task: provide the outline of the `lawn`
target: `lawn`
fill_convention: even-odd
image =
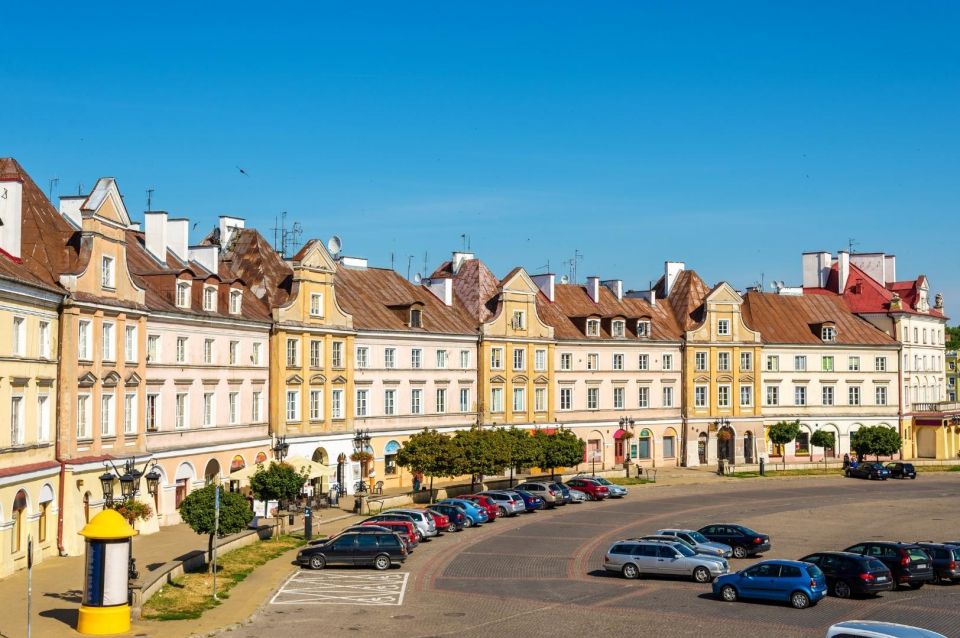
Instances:
[[[824,469],[820,468],[781,470],[777,470],[769,466],[765,470],[765,477],[780,476],[842,476],[842,471],[835,468]],[[760,476],[759,471],[745,471],[743,472],[736,472],[726,475],[735,478],[755,478]]]
[[[616,485],[628,486],[631,485],[640,485],[655,482],[644,478],[628,477],[615,477],[606,479]]]
[[[212,574],[205,571],[188,573],[174,580],[172,584],[166,585],[147,601],[142,610],[142,618],[150,620],[178,620],[199,618],[202,613],[218,604],[212,597]],[[304,539],[291,536],[283,536],[278,539],[259,541],[218,556],[218,572],[217,585],[219,598],[229,598],[229,590],[248,576],[258,567],[290,550],[305,545]]]

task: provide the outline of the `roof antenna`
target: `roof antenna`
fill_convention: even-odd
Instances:
[[[852,255],[854,252],[854,246],[859,244],[856,242],[854,238],[849,238],[848,241],[848,250]]]
[[[152,186],[146,189],[147,199],[147,207],[146,209],[149,213],[152,209],[152,195],[155,190]]]
[[[55,186],[58,186],[59,181],[59,177],[54,177],[49,180],[49,189],[48,198],[52,203],[53,199],[53,191]]]
[[[408,281],[410,281],[412,260],[414,259],[414,255],[409,255],[408,258],[407,275],[406,277]]]

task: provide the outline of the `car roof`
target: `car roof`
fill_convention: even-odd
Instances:
[[[852,620],[834,624],[828,629],[827,636],[842,635],[847,631],[852,630],[863,632],[862,636],[873,638],[946,638],[944,635],[930,630],[900,624],[862,620]]]
[[[751,567],[756,565],[765,564],[770,564],[791,565],[801,567],[805,567],[811,564],[802,561],[783,559],[767,559],[751,565]]]
[[[689,533],[693,532],[697,532],[699,530],[680,528],[661,528],[657,533],[670,532]]]

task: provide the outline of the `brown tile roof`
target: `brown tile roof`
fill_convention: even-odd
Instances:
[[[604,286],[600,287],[600,303],[593,303],[584,286],[571,284],[555,284],[555,301],[551,303],[542,293],[537,298],[538,315],[553,328],[556,339],[587,339],[585,317],[596,316],[601,318],[601,339],[612,339],[610,318],[621,317],[627,320],[627,339],[636,337],[636,319],[650,318],[653,340],[680,340],[682,332],[666,302],[652,306],[645,300],[637,298],[624,298],[618,301],[614,293]]]
[[[811,295],[795,296],[751,291],[746,294],[742,310],[745,321],[751,328],[760,332],[763,343],[803,344],[823,344],[820,334],[820,323],[833,322],[837,328],[836,345],[896,345],[895,339],[854,314],[838,295]]]
[[[678,274],[667,300],[679,325],[684,331],[693,329],[702,322],[702,303],[710,291],[705,283],[694,270],[683,270]]]
[[[234,276],[244,281],[258,298],[265,298],[271,307],[281,306],[290,298],[293,286],[293,270],[280,256],[256,229],[246,228],[237,230],[231,241],[231,245],[221,249],[222,272],[224,268]],[[208,245],[215,243],[213,232],[201,242]]]
[[[427,289],[409,282],[397,273],[389,269],[378,268],[354,269],[339,266],[334,281],[338,304],[353,317],[354,328],[362,330],[384,330],[420,333],[477,334],[476,322],[456,298],[449,308]],[[410,328],[407,324],[407,309],[411,303],[423,303],[423,329]]]
[[[500,282],[480,259],[470,259],[463,261],[457,273],[453,277],[453,290],[456,297],[463,305],[471,316],[481,323],[486,322],[496,313]],[[452,276],[444,265],[440,267],[431,277]]]

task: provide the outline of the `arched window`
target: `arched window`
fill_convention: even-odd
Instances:
[[[90,492],[86,492],[83,497],[83,504],[84,522],[89,524],[90,518],[90,508],[91,494]]]
[[[652,438],[653,440],[652,432],[647,428],[642,429],[638,438],[638,450],[637,454],[638,458],[642,460],[651,458],[652,452]]]
[[[23,532],[23,525],[27,507],[27,494],[23,489],[17,492],[14,500],[12,510],[12,553],[16,553],[21,552]]]
[[[52,487],[48,484],[44,484],[41,489],[39,501],[39,520],[38,540],[41,544],[47,540],[48,519],[47,517],[49,505],[54,501],[54,495]]]
[[[394,440],[390,440],[385,446],[384,450],[385,474],[389,475],[393,475],[397,473],[396,456],[400,448],[400,444]]]

